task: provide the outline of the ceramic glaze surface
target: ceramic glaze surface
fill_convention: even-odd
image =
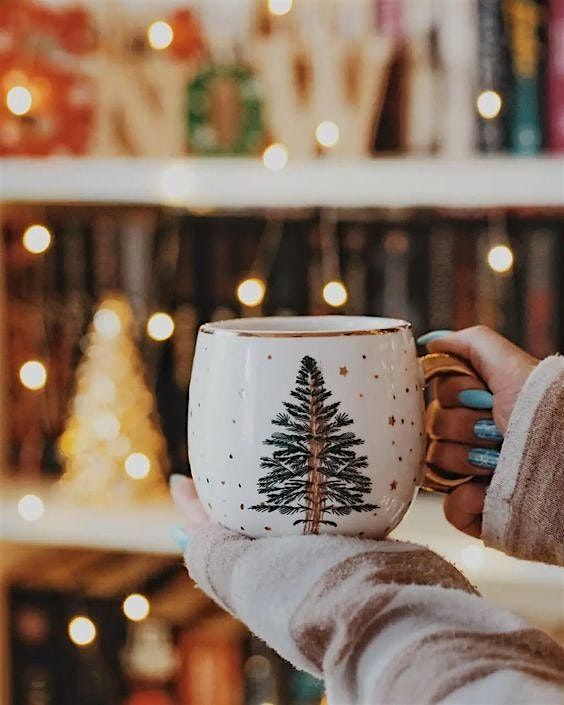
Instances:
[[[413,337],[408,325],[401,321],[363,317],[308,317],[292,319],[246,319],[204,326],[198,337],[190,387],[188,444],[191,467],[199,497],[212,518],[228,528],[253,537],[307,533],[335,533],[382,538],[398,524],[412,502],[424,477],[423,382]]]

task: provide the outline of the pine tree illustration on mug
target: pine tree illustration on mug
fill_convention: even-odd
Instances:
[[[372,483],[361,471],[368,466],[367,455],[357,455],[354,449],[365,442],[353,433],[342,429],[353,424],[353,419],[339,409],[341,401],[326,403],[333,393],[325,388],[325,381],[317,363],[311,356],[305,356],[301,361],[294,389],[289,393],[295,401],[283,402],[285,411],[277,414],[271,423],[285,430],[274,432],[263,444],[276,448],[271,456],[261,456],[260,467],[268,472],[258,481],[258,492],[267,496],[266,501],[250,508],[260,512],[279,512],[284,515],[303,514],[293,525],[304,524],[303,534],[317,534],[321,524],[337,527],[337,522],[326,519],[327,515],[343,516],[355,512],[375,511],[379,505],[365,503],[363,496],[370,492]]]

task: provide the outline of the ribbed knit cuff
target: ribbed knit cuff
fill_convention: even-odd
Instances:
[[[544,359],[530,374],[519,395],[512,413],[498,463],[485,499],[482,534],[482,539],[488,545],[512,554],[514,547],[509,547],[508,536],[508,529],[516,510],[513,500],[519,484],[525,475],[531,481],[531,469],[523,466],[527,448],[534,434],[543,431],[533,425],[533,419],[537,425],[543,420],[537,418],[537,411],[547,392],[564,372],[564,357],[556,355]],[[539,478],[544,468],[538,467]],[[556,410],[556,413],[564,414],[564,410]]]

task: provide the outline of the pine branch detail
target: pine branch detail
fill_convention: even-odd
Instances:
[[[356,512],[376,511],[379,505],[364,503],[364,496],[371,491],[372,483],[361,471],[368,467],[367,456],[357,455],[355,448],[365,443],[353,433],[343,429],[353,424],[353,419],[339,409],[341,402],[328,402],[333,393],[326,389],[324,378],[315,359],[306,355],[301,361],[296,380],[296,387],[289,393],[293,400],[283,403],[285,411],[278,413],[271,422],[282,431],[275,431],[263,444],[275,448],[271,456],[260,457],[260,468],[268,472],[259,479],[258,492],[267,496],[265,501],[250,508],[259,512],[279,512],[283,515],[302,515],[294,521],[294,525],[303,524],[303,534],[317,534],[321,525],[338,526],[326,516],[344,516]]]

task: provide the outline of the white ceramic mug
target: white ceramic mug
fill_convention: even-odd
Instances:
[[[188,448],[193,477],[203,506],[213,519],[230,529],[253,537],[308,533],[335,533],[380,538],[389,533],[401,520],[425,480],[424,379],[440,372],[472,373],[462,362],[441,354],[418,358],[410,323],[401,320],[355,316],[249,318],[204,324],[199,331],[190,385],[188,431]],[[438,489],[453,483],[436,475],[427,480]]]

